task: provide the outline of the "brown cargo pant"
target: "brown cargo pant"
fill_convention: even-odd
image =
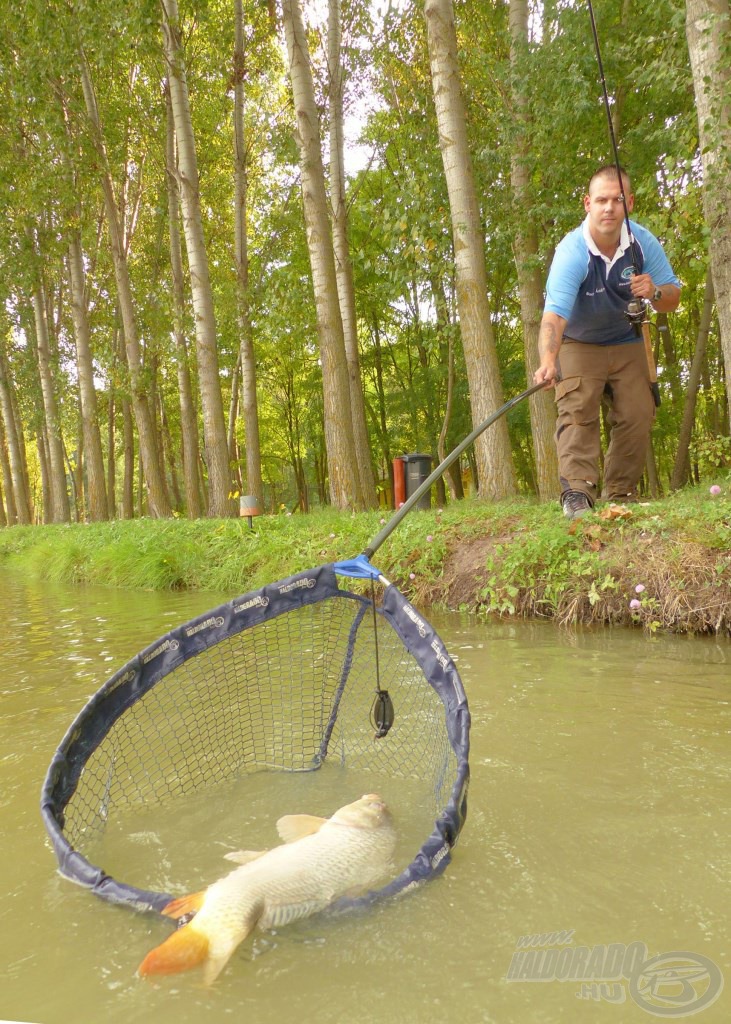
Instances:
[[[655,412],[643,342],[604,346],[578,342],[565,338],[560,351],[561,380],[556,386],[557,420],[556,439],[562,490],[569,489],[584,492],[594,502],[598,491],[600,453],[600,407],[606,384],[611,388],[610,410],[607,419],[610,426],[610,441],[604,461],[602,497],[618,500],[634,497],[644,469],[650,434]]]

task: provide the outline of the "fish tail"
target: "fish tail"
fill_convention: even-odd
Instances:
[[[193,928],[191,923],[175,931],[160,945],[149,952],[140,965],[138,972],[141,976],[174,974],[193,968],[206,960],[209,952],[209,937],[200,931]]]
[[[190,913],[197,913],[201,908],[207,889],[175,899],[169,902],[162,910],[162,914],[171,918],[178,919]]]

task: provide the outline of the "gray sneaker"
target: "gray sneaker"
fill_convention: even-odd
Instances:
[[[593,504],[588,496],[583,492],[569,489],[563,492],[560,499],[564,514],[568,518],[572,520],[582,517],[593,508]]]

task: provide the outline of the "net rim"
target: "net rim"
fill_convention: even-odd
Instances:
[[[41,789],[41,815],[62,876],[110,902],[159,913],[174,898],[172,894],[147,890],[114,878],[73,847],[64,833],[64,810],[74,795],[84,766],[122,713],[182,663],[229,637],[292,610],[333,597],[354,599],[370,606],[370,599],[339,587],[337,577],[350,574],[342,569],[354,563],[332,563],[288,577],[237,597],[186,622],[158,638],[123,665],[89,698],[72,722],[53,755]],[[426,680],[442,701],[448,740],[456,761],[456,770],[448,801],[436,819],[433,829],[407,867],[385,886],[356,898],[343,898],[330,905],[328,912],[339,913],[404,893],[441,874],[449,863],[466,817],[469,780],[469,744],[470,716],[467,699],[458,671],[436,631],[393,584],[381,578],[385,586],[379,611],[390,623],[402,643],[421,668]],[[376,569],[372,577],[381,577]],[[95,719],[105,707],[106,713]]]

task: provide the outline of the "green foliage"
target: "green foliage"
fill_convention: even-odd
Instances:
[[[522,544],[508,547],[499,544],[487,561],[488,583],[480,596],[485,602],[486,610],[514,614],[516,610],[515,601],[523,588],[541,593],[536,601],[539,608],[545,606],[546,614],[554,615],[568,587],[576,585],[577,578],[591,577],[591,588],[596,589],[596,577],[602,570],[595,552],[584,550],[581,538],[553,525],[526,536]]]
[[[47,287],[64,440],[69,454],[80,449],[74,342],[64,262],[70,226],[80,229],[85,258],[92,339],[105,445],[111,410],[114,448],[105,455],[118,463],[117,488],[121,489],[121,408],[130,391],[119,348],[117,304],[107,226],[103,221],[98,159],[90,136],[79,79],[79,43],[92,70],[118,204],[123,216],[145,368],[144,383],[165,413],[172,454],[181,451],[166,215],[164,65],[160,56],[160,4],[30,0],[9,8],[0,28],[0,99],[5,117],[0,138],[0,272],[3,306],[13,325],[8,357],[31,463],[32,485],[41,503],[35,440],[43,428],[29,298],[40,271]],[[362,372],[372,451],[384,489],[391,457],[409,451],[435,451],[447,404],[447,356],[451,342],[455,360],[454,396],[446,447],[451,450],[471,429],[471,411],[456,311],[452,230],[431,88],[422,4],[386,5],[385,13],[354,1],[343,5],[346,101],[364,111],[360,142],[371,149],[372,163],[352,174],[348,196]],[[505,394],[523,390],[526,373],[513,246],[517,231],[534,228],[539,244],[533,263],[544,274],[557,240],[583,217],[581,199],[589,173],[611,156],[586,5],[563,4],[532,7],[532,38],[511,60],[507,5],[455,1],[460,70],[468,111],[468,131],[483,220],[489,296]],[[245,67],[250,306],[257,362],[263,467],[268,509],[325,500],[321,386],[312,287],[301,208],[293,113],[280,49],[264,3],[247,3]],[[622,159],[632,172],[637,218],[659,234],[684,285],[681,309],[671,317],[671,332],[654,337],[663,399],[653,434],[661,487],[670,479],[702,302],[710,231],[702,207],[695,108],[681,0],[661,0],[628,19],[617,0],[596,0],[596,13]],[[234,255],[232,150],[233,10],[230,2],[180,3],[192,114],[200,169],[200,190],[215,304],[224,403],[229,403],[240,334]],[[697,404],[692,473],[695,480],[729,465],[728,412],[721,341],[713,329]],[[533,490],[533,449],[527,403],[511,414],[509,427],[521,489]],[[167,586],[189,585],[187,554],[162,562],[151,555],[150,573]],[[431,574],[437,547],[414,535],[414,553],[403,552],[403,571]],[[510,184],[511,161],[524,134],[520,154],[531,180],[525,203],[516,203]],[[324,123],[328,88],[322,49],[326,34],[319,26],[311,35]],[[568,573],[579,554],[558,548],[550,554],[552,571]],[[525,98],[526,121],[519,120],[512,95]],[[189,301],[184,324],[189,340],[195,329]],[[246,440],[239,420],[237,438],[242,464]]]
[[[699,436],[693,445],[693,449],[700,473],[704,477],[721,469],[731,467],[731,436],[709,436]]]
[[[419,606],[448,603],[455,584],[458,604],[484,614],[549,616],[564,624],[583,622],[634,624],[652,632],[661,628],[712,633],[731,628],[731,480],[728,475],[717,484],[721,493],[711,494],[708,487],[687,489],[666,500],[633,507],[630,518],[610,520],[594,514],[570,525],[556,504],[542,505],[526,500],[497,503],[465,501],[429,511],[411,511],[373,557],[372,562]],[[258,517],[251,531],[246,520],[142,520],[81,526],[17,527],[0,531],[0,567],[44,579],[132,588],[174,589],[183,587],[240,594],[314,566],[351,558],[367,548],[387,518],[378,512],[353,514],[324,509],[307,515],[281,513]]]

